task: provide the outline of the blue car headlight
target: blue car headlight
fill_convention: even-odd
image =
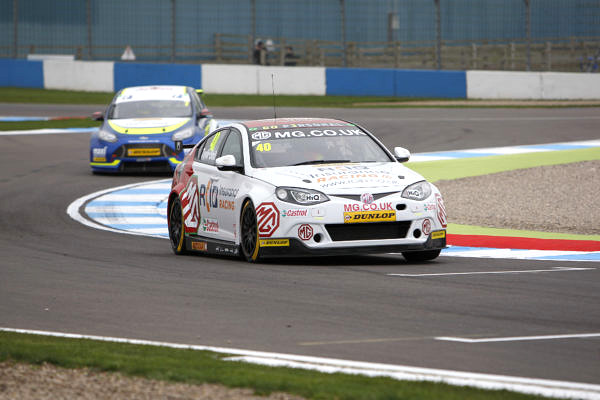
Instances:
[[[192,128],[187,128],[179,130],[172,135],[172,140],[175,141],[179,141],[190,138],[194,135],[194,129]]]
[[[325,202],[329,200],[328,196],[321,192],[315,190],[309,189],[296,188],[288,187],[277,187],[275,191],[276,195],[279,200],[291,203],[302,205],[313,205]]]
[[[100,129],[99,132],[99,139],[108,142],[116,142],[117,140],[117,136],[113,133],[109,131],[102,129]]]

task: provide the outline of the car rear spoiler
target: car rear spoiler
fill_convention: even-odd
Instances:
[[[196,144],[183,144],[183,142],[181,141],[174,141],[175,147],[176,152],[178,153],[182,151],[184,149],[189,149],[193,148]]]

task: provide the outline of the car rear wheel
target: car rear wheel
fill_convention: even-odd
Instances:
[[[176,197],[171,204],[171,206],[168,215],[168,224],[169,236],[172,249],[175,254],[179,255],[187,253],[185,245],[184,225],[181,204],[179,197]]]
[[[436,250],[419,251],[409,252],[403,252],[402,254],[405,259],[410,262],[421,262],[428,261],[432,260],[436,258],[440,255],[441,251],[440,248]]]
[[[259,240],[257,218],[255,209],[251,201],[247,201],[243,206],[240,218],[240,224],[241,232],[240,239],[241,254],[242,258],[249,262],[256,262],[259,258]]]

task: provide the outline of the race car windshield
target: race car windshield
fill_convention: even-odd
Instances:
[[[191,102],[167,100],[147,100],[145,101],[130,101],[113,104],[109,112],[108,119],[146,118],[176,118],[191,117],[192,113]]]
[[[328,163],[361,162],[389,162],[394,161],[384,150],[384,149],[362,130],[350,123],[338,126],[321,126],[299,127],[275,129],[250,128],[249,132],[251,160],[252,166],[256,168],[319,164]]]

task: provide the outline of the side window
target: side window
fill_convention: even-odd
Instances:
[[[199,111],[206,107],[202,101],[201,97],[198,94],[194,89],[191,89],[190,92],[191,92],[191,96],[193,100],[197,106]]]
[[[232,129],[226,139],[222,149],[219,156],[228,155],[233,155],[236,161],[236,165],[241,166],[243,165],[243,159],[242,144],[241,135],[238,130]]]
[[[210,165],[214,165],[217,157],[218,152],[223,143],[224,138],[226,137],[227,129],[216,132],[212,135],[207,138],[200,153],[200,157],[199,162]]]

